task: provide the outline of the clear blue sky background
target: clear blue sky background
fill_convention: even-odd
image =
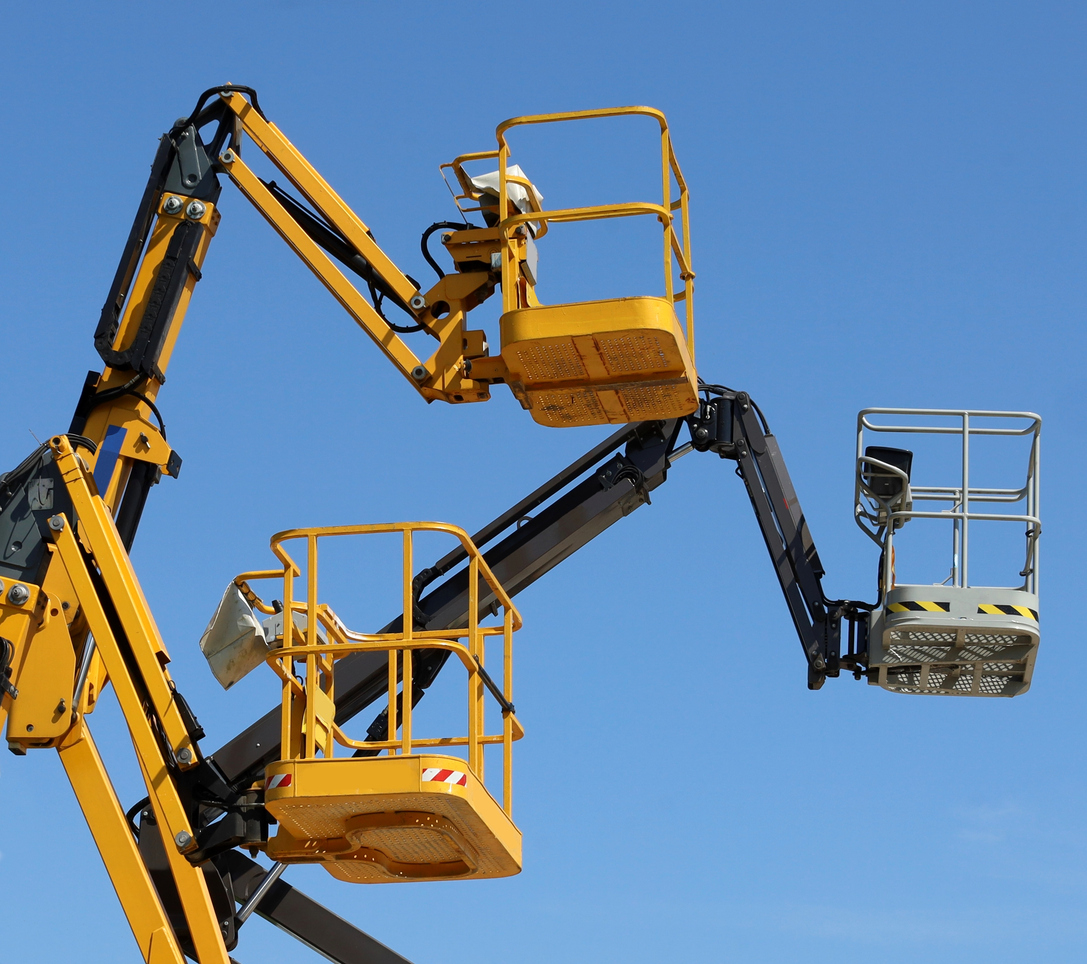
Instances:
[[[66,426],[86,369],[99,365],[90,340],[160,133],[213,83],[255,85],[268,114],[315,163],[410,274],[429,277],[416,246],[421,228],[454,214],[436,166],[462,152],[489,148],[499,119],[531,112],[644,102],[666,110],[691,188],[700,368],[705,377],[751,391],[767,413],[784,449],[836,595],[871,597],[875,552],[851,523],[853,419],[868,404],[1033,409],[1045,416],[1043,640],[1031,693],[1011,701],[901,698],[843,677],[809,694],[800,653],[741,484],[725,462],[689,457],[652,501],[522,595],[516,705],[529,731],[517,754],[516,816],[525,834],[525,871],[513,880],[362,888],[337,882],[318,868],[290,868],[287,878],[419,964],[501,958],[519,961],[946,962],[1075,961],[1087,954],[1083,634],[1083,407],[1085,8],[1075,3],[278,3],[4,3],[0,115],[3,467],[15,466],[39,438]],[[226,187],[222,220],[160,400],[185,471],[153,492],[133,556],[174,660],[172,670],[217,746],[276,701],[272,674],[257,673],[224,695],[205,668],[196,643],[224,585],[237,572],[269,563],[267,536],[292,525],[436,518],[476,529],[604,435],[604,429],[556,431],[536,426],[504,393],[485,406],[426,407],[237,193]],[[135,961],[138,953],[54,753],[0,760],[0,883],[5,961]],[[572,164],[555,141],[525,139],[524,165],[552,204],[649,195],[647,127],[586,128]],[[541,241],[542,299],[656,291],[653,263],[634,225],[580,245],[572,230]],[[361,621],[397,612],[374,556],[328,583],[328,601]],[[92,720],[123,801],[142,797],[118,714],[108,699]],[[235,956],[244,963],[315,961],[310,952],[254,917]]]

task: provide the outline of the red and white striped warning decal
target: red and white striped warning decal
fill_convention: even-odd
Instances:
[[[439,782],[462,786],[466,787],[467,783],[466,774],[462,772],[450,769],[432,768],[428,768],[423,771],[422,778],[422,782]]]
[[[266,779],[265,788],[268,790],[290,787],[292,780],[292,775],[288,773],[272,775]]]

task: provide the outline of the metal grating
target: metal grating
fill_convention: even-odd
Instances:
[[[447,836],[438,830],[422,827],[386,827],[370,829],[362,832],[352,832],[352,839],[357,840],[358,846],[378,850],[397,862],[422,864],[451,862],[463,859],[464,855]]]
[[[979,691],[987,695],[1000,695],[1022,682],[1022,676],[989,676],[983,676],[979,684]]]
[[[533,407],[540,412],[546,412],[549,421],[558,425],[574,422],[579,424],[590,420],[605,421],[604,413],[597,398],[597,393],[588,388],[581,388],[574,391],[538,391],[533,399]]]
[[[596,335],[596,344],[610,374],[618,374],[665,370],[669,368],[668,360],[659,338],[653,333],[627,333],[619,335]]]
[[[1004,654],[1011,646],[1004,644],[999,645],[971,645],[965,646],[961,649],[961,653],[964,658],[980,660]]]
[[[606,418],[597,398],[596,393],[589,389],[566,391],[544,391],[536,393],[533,397],[533,406],[539,413],[546,413],[547,421],[557,425],[572,423],[582,424],[586,422],[605,422]]]
[[[1030,645],[1031,637],[1024,635],[1000,634],[986,634],[966,633],[964,639],[967,644],[977,644],[1002,648],[1015,645]]]
[[[905,646],[891,646],[886,653],[886,661],[896,663],[907,663],[932,662],[947,659],[951,653],[951,647],[939,647],[925,648]]]
[[[932,632],[910,631],[891,631],[889,635],[892,641],[901,640],[916,644],[954,644],[957,637],[955,632]]]
[[[974,692],[974,681],[979,663],[957,663],[943,666],[930,665],[926,685],[922,685],[925,666],[892,667],[887,670],[886,687],[897,692],[916,694],[947,694],[966,695]],[[1023,682],[1023,664],[1014,662],[988,662],[981,664],[982,672],[978,680],[977,693],[989,696],[1013,694]]]
[[[632,387],[623,389],[618,391],[619,398],[630,420],[634,421],[645,418],[660,418],[662,412],[682,408],[683,401],[689,393],[686,385],[670,387],[666,386]]]
[[[523,368],[525,380],[529,383],[579,379],[585,380],[587,375],[580,358],[572,343],[568,342],[538,343],[534,342],[516,348],[517,358]]]

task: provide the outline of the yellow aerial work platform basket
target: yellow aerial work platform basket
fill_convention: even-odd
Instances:
[[[693,359],[693,273],[689,260],[688,190],[673,150],[664,114],[644,106],[518,117],[504,122],[497,129],[499,150],[462,156],[451,163],[464,192],[456,199],[478,202],[478,209],[498,228],[502,277],[501,355],[507,383],[534,420],[548,426],[579,426],[687,416],[698,407],[697,377]],[[518,126],[621,116],[640,115],[654,118],[660,126],[662,201],[544,210],[540,194],[517,165],[511,167],[507,131]],[[653,214],[663,226],[664,296],[629,297],[555,305],[540,305],[535,293],[538,269],[535,241],[546,233],[551,223],[595,220]],[[474,180],[464,172],[464,162],[498,158],[498,172]],[[676,314],[676,302],[684,303],[685,316],[682,324]],[[683,285],[674,291],[673,276],[677,270]],[[678,195],[672,199],[673,181]]]
[[[519,614],[464,530],[436,522],[293,529],[275,535],[270,543],[283,569],[245,573],[234,580],[252,607],[272,616],[265,621],[269,663],[282,680],[282,758],[265,769],[264,805],[280,826],[267,845],[268,856],[281,863],[319,862],[335,877],[349,882],[368,883],[510,876],[521,870],[521,834],[511,819],[512,743],[524,735],[512,705],[512,633],[521,626]],[[403,538],[403,630],[367,635],[349,629],[326,604],[317,602],[318,543],[322,538],[400,532]],[[455,535],[467,553],[470,622],[464,629],[429,631],[414,628],[412,536],[420,530]],[[468,680],[468,733],[463,736],[424,738],[413,734],[413,655],[422,650],[447,650],[463,664]],[[379,741],[351,740],[336,722],[335,664],[355,652],[388,654],[387,739]],[[501,805],[484,784],[484,749],[491,745],[502,746]],[[283,579],[282,613],[259,598],[248,585],[251,579]],[[486,671],[486,641],[491,638],[502,641],[502,684],[498,684]],[[306,541],[305,599],[297,591],[302,572],[283,545],[299,538]],[[500,734],[486,734],[484,711],[488,694],[498,702],[503,720]],[[502,613],[501,625],[480,626],[480,605]],[[336,758],[336,745],[373,755]],[[466,756],[451,755],[461,747]]]

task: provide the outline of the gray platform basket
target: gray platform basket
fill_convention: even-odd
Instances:
[[[1038,483],[1040,418],[1031,413],[897,409],[867,409],[858,416],[856,515],[859,526],[882,547],[881,604],[872,614],[869,627],[868,682],[899,693],[976,696],[1016,696],[1029,688],[1039,640],[1038,589],[1039,488]],[[952,486],[915,485],[901,466],[866,455],[867,432],[959,436],[961,440],[961,473]],[[950,525],[951,572],[943,582],[927,585],[895,585],[895,535],[907,521],[920,518],[942,520]],[[1012,586],[974,586],[969,579],[970,530],[977,523],[1025,524],[1025,561],[1019,571],[1020,584]],[[1016,488],[982,488],[970,483],[971,439],[981,436],[1030,437],[1025,484]],[[912,424],[887,424],[880,416],[908,416]]]

